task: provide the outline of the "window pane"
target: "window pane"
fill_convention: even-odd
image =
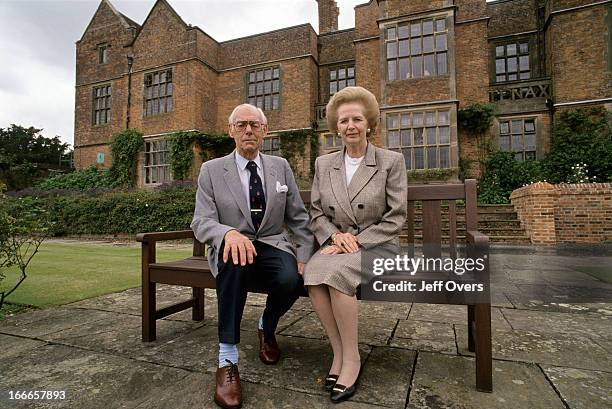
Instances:
[[[434,54],[428,54],[423,57],[424,59],[424,76],[426,76],[435,75]]]
[[[523,152],[517,152],[515,155],[515,160],[520,161],[524,160],[523,159]]]
[[[423,76],[422,69],[422,58],[421,56],[417,56],[412,58],[412,77],[414,78],[418,78]]]
[[[400,145],[400,136],[398,131],[389,131],[388,134],[388,147],[390,148],[399,147]]]
[[[270,110],[271,108],[271,100],[270,95],[266,95],[264,98],[264,110]]]
[[[274,93],[278,93],[279,91],[279,80],[273,80],[272,85],[272,90]]]
[[[427,150],[427,167],[431,169],[432,168],[437,168],[437,156],[436,158],[437,148],[435,147],[428,147]]]
[[[392,114],[394,115],[388,115],[387,118],[387,128],[390,129],[395,129],[399,128],[398,119],[398,115],[396,114]]]
[[[449,168],[450,166],[450,147],[440,147],[439,150],[440,160],[439,167],[442,168]]]
[[[430,128],[426,128],[427,140],[427,144],[431,145],[435,145],[436,143],[436,128],[432,127]]]
[[[261,71],[257,71],[257,81],[263,81],[263,70],[259,70]]]
[[[515,73],[513,74],[508,74],[508,79],[509,81],[516,80],[517,80],[517,74]]]
[[[530,72],[528,71],[526,72],[521,72],[520,75],[520,79],[529,79],[530,77]]]
[[[499,74],[505,73],[505,60],[503,59],[497,59],[496,62],[496,73]]]
[[[507,135],[501,135],[499,139],[500,150],[503,151],[509,151],[509,136]]]
[[[406,79],[410,78],[410,67],[409,60],[408,58],[404,58],[399,60],[399,79]]]
[[[256,91],[257,95],[259,95],[263,94],[263,83],[261,82],[256,84]]]
[[[425,20],[427,21],[423,21],[423,35],[433,34],[433,20]]]
[[[249,75],[249,82],[255,82],[255,72],[250,72]]]
[[[355,86],[355,79],[353,78],[347,80],[347,86]]]
[[[337,92],[337,84],[334,80],[333,82],[330,82],[330,90],[329,92],[331,96]]]
[[[398,37],[401,39],[409,37],[409,25],[403,25],[398,27]]]
[[[536,158],[536,152],[534,151],[527,152],[526,150],[525,155],[525,160],[535,160]]]
[[[525,71],[529,70],[529,56],[523,56],[519,57],[519,63],[520,69],[521,71]]]
[[[274,94],[273,96],[272,94],[272,109],[274,110],[279,108],[279,96],[278,94]]]
[[[508,44],[506,47],[507,56],[513,56],[517,54],[517,49],[516,44]]]
[[[411,169],[411,149],[409,148],[405,148],[407,149],[402,149],[402,153],[404,156],[406,168],[409,170]]]
[[[349,78],[353,78],[355,76],[354,67],[350,67],[348,68],[347,69],[347,75]]]
[[[500,133],[504,134],[509,133],[509,122],[501,122],[500,125]]]
[[[528,43],[520,43],[520,54],[525,54],[529,52],[529,50]]]
[[[388,61],[388,80],[391,81],[396,80],[396,60],[390,60],[392,61]]]
[[[439,143],[442,144],[446,144],[450,143],[450,128],[448,127],[439,127],[438,130],[440,139]]]
[[[328,148],[333,147],[334,138],[333,135],[326,135],[325,138],[325,147]]]
[[[266,81],[264,84],[264,93],[268,94],[271,93],[272,89],[272,85],[271,81]]]
[[[438,124],[442,125],[450,123],[449,122],[449,112],[447,111],[438,111]]]
[[[387,57],[388,59],[397,57],[397,43],[395,42],[390,42],[388,43],[387,44]]]
[[[415,169],[424,169],[424,152],[423,148],[414,148],[415,164]]]
[[[402,128],[409,127],[410,125],[410,115],[408,114],[402,114],[401,117],[401,126]]]
[[[436,21],[436,31],[440,32],[441,31],[445,31],[446,27],[445,23],[445,19],[439,19],[437,20]]]
[[[423,145],[423,128],[417,128],[413,129],[413,135],[414,145]]]
[[[504,55],[504,46],[496,46],[495,50],[496,52],[496,57],[503,57]]]
[[[435,125],[435,112],[426,112],[425,115],[425,125],[430,126]]]
[[[446,34],[441,34],[443,35],[437,35],[436,38],[436,50],[439,51],[445,51],[447,48],[447,39]]]
[[[340,80],[342,81],[338,81],[338,90],[341,90],[346,87],[346,80]]]
[[[432,52],[434,49],[434,36],[426,36],[424,37],[423,38],[423,52],[425,53]]]
[[[270,69],[266,69],[265,72],[264,79],[266,80],[270,80],[272,76],[272,70]]]
[[[387,31],[387,39],[392,40],[396,39],[396,28],[394,27],[392,28],[388,28]]]
[[[518,134],[520,135],[512,135],[512,137],[511,146],[513,151],[523,151],[522,135]]]
[[[511,126],[512,134],[521,134],[523,129],[523,125],[521,120],[515,120],[511,121]]]
[[[402,146],[411,146],[410,135],[410,130],[406,129],[401,131],[401,142]]]
[[[525,120],[524,125],[525,132],[534,132],[535,130],[535,125],[534,120]]]
[[[410,25],[411,29],[410,29],[412,37],[421,35],[421,25],[419,21],[418,23],[414,23]]]
[[[279,68],[274,68],[273,71],[273,78],[279,78],[280,70]]]
[[[411,47],[411,55],[417,55],[421,54],[421,37],[419,37],[411,39],[410,49]]]
[[[248,99],[248,103],[252,105],[255,105],[256,103],[256,99],[255,97],[251,97]]]
[[[346,72],[344,68],[338,70],[338,78],[341,79],[345,79],[346,77]]]
[[[403,40],[399,42],[399,57],[404,57],[409,55],[409,41],[407,40]]]
[[[507,58],[507,71],[510,73],[515,73],[517,70],[517,57]]]
[[[496,81],[499,82],[505,81],[506,78],[505,75],[497,75],[496,77]]]
[[[536,149],[536,138],[535,134],[526,134],[525,137],[525,144],[524,149],[527,151],[535,151]]]
[[[447,74],[447,54],[445,53],[438,53],[437,56],[437,74],[439,75],[443,75]]]
[[[414,113],[413,116],[413,124],[415,127],[422,126],[423,124],[423,113]]]

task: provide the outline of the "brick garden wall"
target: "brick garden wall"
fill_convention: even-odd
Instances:
[[[544,181],[514,190],[509,198],[514,206],[522,225],[534,244],[577,243],[598,243],[612,240],[612,183],[568,184],[552,185]]]

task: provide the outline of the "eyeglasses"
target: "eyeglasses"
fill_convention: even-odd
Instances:
[[[263,126],[263,124],[259,121],[238,121],[233,124],[236,130],[237,129],[240,133],[244,132],[246,130],[247,126],[250,126],[252,131],[257,132],[261,130]]]

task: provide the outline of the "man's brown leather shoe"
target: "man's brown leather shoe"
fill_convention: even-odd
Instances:
[[[266,343],[264,340],[264,334],[263,330],[259,329],[258,331],[259,339],[259,355],[260,359],[263,363],[267,365],[271,365],[275,364],[279,361],[280,355],[280,350],[276,341],[274,337]]]
[[[233,409],[240,408],[242,403],[241,388],[238,367],[227,359],[228,365],[217,369],[216,374],[216,387],[214,401],[223,408],[228,409]]]

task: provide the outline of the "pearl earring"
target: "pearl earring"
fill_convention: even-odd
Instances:
[[[370,133],[371,129],[369,128],[367,128],[367,132]]]

